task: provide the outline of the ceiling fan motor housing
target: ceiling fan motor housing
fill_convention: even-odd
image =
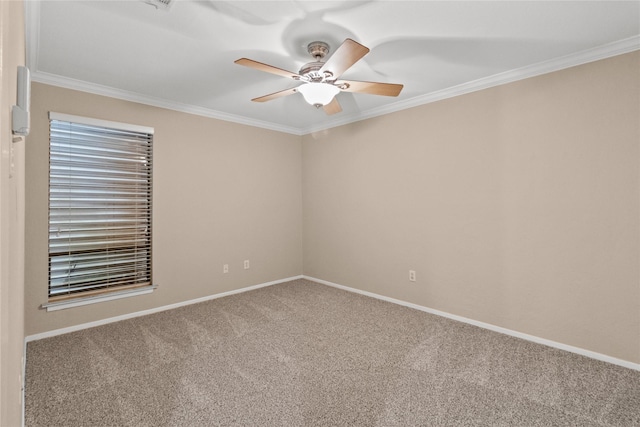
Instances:
[[[315,41],[308,44],[307,52],[315,58],[315,61],[310,62],[302,66],[298,73],[303,76],[303,80],[310,82],[324,82],[328,80],[333,76],[331,72],[327,71],[320,73],[319,70],[326,64],[321,61],[328,53],[330,49],[327,43],[319,41]]]
[[[303,77],[305,81],[314,82],[322,82],[333,76],[330,72],[326,72],[320,73],[319,71],[324,64],[324,62],[314,61],[315,62],[310,62],[302,66],[299,73]]]

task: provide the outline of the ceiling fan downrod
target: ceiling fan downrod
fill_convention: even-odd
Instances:
[[[302,76],[304,81],[311,82],[325,82],[334,76],[331,72],[327,71],[320,73],[319,71],[326,63],[322,61],[331,49],[327,43],[319,41],[315,41],[308,44],[307,49],[308,53],[315,58],[315,61],[304,64],[298,72]]]

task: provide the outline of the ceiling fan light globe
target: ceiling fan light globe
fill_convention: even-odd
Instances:
[[[298,88],[298,92],[302,94],[306,102],[315,106],[321,105],[322,106],[329,104],[340,90],[338,87],[325,83],[317,83],[311,82],[303,85]]]

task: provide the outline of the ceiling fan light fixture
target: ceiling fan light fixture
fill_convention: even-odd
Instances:
[[[327,83],[311,82],[302,85],[296,89],[301,93],[308,104],[318,107],[328,105],[333,99],[336,94],[340,92],[339,88],[333,85]]]
[[[318,108],[323,107],[326,114],[331,115],[341,112],[342,108],[336,96],[340,91],[357,92],[376,95],[393,96],[398,96],[404,85],[400,84],[339,80],[340,76],[369,52],[368,48],[351,39],[347,38],[327,61],[322,61],[329,51],[329,45],[323,42],[313,42],[308,45],[308,51],[316,60],[306,64],[296,73],[246,58],[241,58],[233,62],[237,64],[295,80],[302,85],[252,99],[253,102],[263,102],[301,92],[306,102]]]

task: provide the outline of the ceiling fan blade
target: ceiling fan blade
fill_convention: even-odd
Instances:
[[[289,78],[295,79],[299,79],[300,77],[298,74],[266,64],[246,58],[242,58],[235,61],[235,63],[241,65],[251,68]]]
[[[257,102],[264,102],[281,97],[287,96],[293,94],[297,92],[297,86],[296,88],[292,88],[280,91],[263,96],[256,98],[252,99],[252,101]]]
[[[332,101],[328,104],[323,107],[323,108],[326,113],[326,114],[330,115],[341,112],[342,110],[340,103],[338,102],[337,97],[334,97]]]
[[[334,79],[336,79],[359,60],[369,52],[370,49],[352,40],[347,38],[343,43],[331,56],[322,67],[319,71],[319,73],[328,72],[332,73]]]
[[[342,91],[372,94],[377,95],[390,96],[394,97],[399,95],[399,94],[403,88],[403,84],[397,84],[374,82],[369,82],[345,80],[335,81],[335,86],[340,86]],[[343,85],[349,85],[346,88],[342,88]]]

